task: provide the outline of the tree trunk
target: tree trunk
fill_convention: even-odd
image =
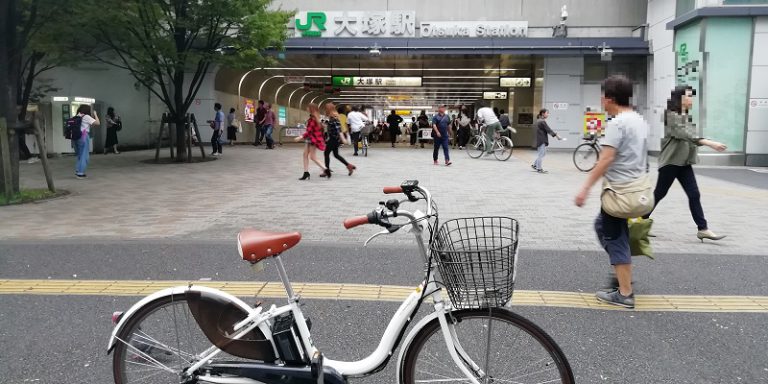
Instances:
[[[183,155],[186,153],[185,126],[185,113],[183,93],[184,79],[184,72],[177,70],[174,77],[174,102],[176,114],[174,119],[175,123],[176,137],[176,158],[177,162],[182,162],[186,161],[186,156]]]
[[[12,193],[19,193],[19,153],[18,140],[13,129],[18,125],[16,99],[16,89],[19,69],[21,64],[21,56],[17,44],[17,26],[19,18],[17,10],[17,0],[8,0],[0,10],[0,115],[6,118],[9,134],[5,137],[0,138],[7,141],[8,155],[4,154],[0,158],[10,162],[10,175],[7,174],[8,166],[0,166],[0,177],[3,181],[10,177]],[[3,193],[7,193],[4,183],[0,183]]]

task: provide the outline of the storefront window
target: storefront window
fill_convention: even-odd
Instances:
[[[690,112],[694,122],[699,130],[699,134],[701,134],[700,114],[701,86],[701,78],[704,67],[704,62],[700,47],[701,35],[700,37],[701,26],[701,22],[696,22],[679,29],[675,31],[674,47],[676,58],[676,85],[686,85],[692,87],[695,92],[693,106]]]
[[[752,18],[726,18],[706,19],[705,50],[707,54],[703,96],[706,118],[703,125],[703,135],[722,142],[729,147],[729,151],[740,152],[744,151],[744,141],[751,55],[752,35]]]
[[[676,5],[676,16],[679,16],[684,14],[695,9],[696,5],[696,0],[677,0]]]

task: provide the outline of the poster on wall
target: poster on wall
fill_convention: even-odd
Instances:
[[[586,112],[584,115],[584,136],[589,137],[595,135],[599,137],[604,135],[604,131],[606,118],[606,114],[598,112]]]
[[[255,110],[255,105],[254,100],[250,99],[245,99],[244,112],[244,120],[251,123],[254,122]]]
[[[286,120],[287,112],[285,107],[281,106],[278,111],[278,124],[282,126],[286,125]]]

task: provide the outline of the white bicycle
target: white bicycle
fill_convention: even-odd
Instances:
[[[412,232],[425,263],[425,279],[405,300],[393,316],[374,352],[360,361],[349,362],[326,359],[314,344],[310,331],[311,324],[301,310],[300,299],[293,290],[279,255],[300,242],[300,233],[271,233],[248,229],[238,233],[238,247],[241,257],[259,269],[268,258],[273,259],[289,300],[286,306],[265,308],[258,304],[253,308],[233,295],[204,286],[190,285],[166,289],[144,298],[124,313],[116,313],[116,324],[108,344],[108,351],[113,353],[114,383],[210,383],[247,384],[270,383],[320,383],[343,384],[350,378],[371,375],[383,369],[394,355],[399,344],[397,380],[401,383],[575,383],[568,360],[556,343],[538,326],[505,308],[512,296],[518,245],[518,224],[513,218],[485,217],[451,220],[437,227],[437,207],[427,190],[418,186],[418,181],[406,181],[401,186],[384,188],[385,193],[403,193],[406,200],[389,200],[367,215],[344,220],[346,229],[369,223],[385,228],[368,240],[403,229]],[[434,311],[417,322],[404,338],[405,332],[423,302],[429,302]],[[426,212],[401,210],[400,204],[426,200]],[[422,236],[428,232],[429,250]]]

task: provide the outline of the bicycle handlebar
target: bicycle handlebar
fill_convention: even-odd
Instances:
[[[392,194],[401,193],[403,192],[403,188],[400,186],[392,186],[388,187],[384,187],[383,189],[383,193],[388,194]]]
[[[393,232],[397,230],[402,225],[396,225],[389,222],[388,218],[402,215],[406,217],[413,218],[413,214],[407,211],[401,211],[397,209],[397,205],[389,205],[389,201],[387,204],[381,203],[383,206],[373,211],[366,215],[352,217],[345,219],[343,224],[346,229],[350,229],[361,225],[372,224],[376,224],[388,229]],[[405,201],[415,202],[421,199],[427,200],[427,211],[426,216],[433,216],[431,195],[428,190],[418,186],[418,181],[405,181],[402,186],[391,186],[383,188],[383,194],[389,194],[404,193],[409,198]],[[412,192],[417,192],[422,198],[415,197]]]
[[[368,215],[364,215],[366,216],[361,216],[351,217],[344,220],[344,226],[346,229],[350,229],[361,225],[370,224],[371,221]]]

